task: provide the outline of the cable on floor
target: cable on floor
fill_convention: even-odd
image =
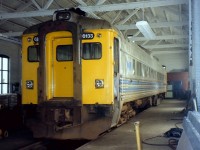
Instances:
[[[171,137],[168,141],[168,144],[162,144],[152,143],[146,142],[149,140],[160,137],[164,137],[167,138],[164,136],[156,136],[154,137],[153,137],[143,140],[142,141],[143,144],[154,146],[167,146],[171,148],[172,150],[176,150],[176,148],[178,144],[178,139],[172,138]]]
[[[144,140],[142,140],[142,143],[145,144],[155,146],[167,146],[171,148],[172,150],[176,150],[176,148],[178,144],[179,139],[181,136],[183,129],[179,128],[172,128],[166,132],[161,136],[160,135],[153,137],[148,138]],[[170,138],[169,139],[167,144],[160,144],[147,142],[147,141],[157,138],[164,138],[162,137],[166,138]]]
[[[184,122],[181,121],[176,123],[175,122],[175,127],[177,128],[181,128],[177,125],[179,124],[182,124]]]
[[[163,144],[149,143],[145,141],[149,141],[149,140],[161,137],[165,137],[163,136],[154,136],[156,137],[151,137],[141,141],[143,142],[141,143],[154,146],[168,146],[168,144]]]

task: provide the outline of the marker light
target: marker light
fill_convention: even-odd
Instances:
[[[26,88],[29,89],[33,89],[33,84],[34,86],[33,80],[27,80],[26,83]]]
[[[27,40],[29,42],[31,42],[32,38],[30,37],[28,37]]]
[[[98,88],[103,88],[104,86],[104,80],[100,79],[96,79],[95,82],[95,87]]]

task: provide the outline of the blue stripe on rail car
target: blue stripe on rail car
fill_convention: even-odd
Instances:
[[[133,92],[139,92],[144,91],[155,90],[164,89],[165,87],[163,83],[162,82],[148,81],[142,81],[129,79],[125,79],[121,78],[120,81],[120,93]]]

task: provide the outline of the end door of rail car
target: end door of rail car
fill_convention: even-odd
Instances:
[[[48,99],[49,99],[57,97],[63,98],[61,97],[73,97],[73,54],[72,37],[71,33],[66,31],[62,31],[58,32],[55,32],[47,34],[46,38],[47,42],[47,52],[46,50],[47,62],[48,65],[47,70],[47,84],[50,86],[47,86],[48,92]]]

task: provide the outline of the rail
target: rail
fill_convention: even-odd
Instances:
[[[49,143],[46,141],[39,141],[32,143],[29,145],[25,146],[21,148],[18,149],[20,150],[36,150],[40,149],[43,150],[47,150],[46,145]]]

